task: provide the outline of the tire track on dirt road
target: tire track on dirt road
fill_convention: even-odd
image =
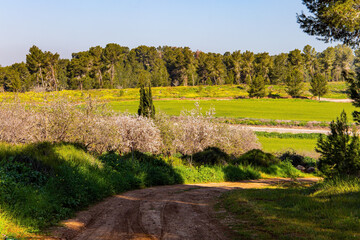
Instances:
[[[216,217],[213,206],[217,199],[222,193],[235,189],[256,188],[260,188],[281,182],[292,181],[289,179],[269,179],[251,180],[239,182],[211,183],[206,184],[176,185],[156,187],[131,191],[108,198],[84,211],[78,213],[75,218],[67,220],[63,222],[64,227],[58,227],[51,229],[52,236],[45,239],[88,240],[95,240],[102,239],[106,240],[119,239],[134,239],[143,240],[147,239],[178,240],[196,239],[223,240],[232,239],[234,234],[230,228],[222,224]],[[312,179],[298,179],[303,182],[314,182],[319,179],[314,178]]]

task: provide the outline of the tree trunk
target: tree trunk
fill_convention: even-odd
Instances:
[[[99,76],[99,87],[102,88],[102,74],[100,69],[98,70]]]
[[[42,83],[42,87],[44,87],[44,82],[42,72],[42,68],[41,67],[39,68],[39,72],[41,79]]]
[[[54,68],[52,65],[50,66],[52,77],[52,79],[54,83],[55,89],[55,91],[58,91],[58,86],[56,77]]]
[[[112,89],[113,87],[114,73],[114,64],[112,64],[110,70],[110,83]]]

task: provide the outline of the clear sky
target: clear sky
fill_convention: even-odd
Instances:
[[[188,46],[193,50],[222,53],[235,50],[259,52],[268,52],[272,54],[287,52],[296,48],[302,49],[307,44],[314,46],[320,52],[330,45],[317,40],[303,33],[296,21],[296,13],[306,10],[301,0],[0,0],[0,65],[5,66],[17,62],[25,61],[25,57],[31,45],[37,45],[40,49],[59,53],[62,58],[71,58],[71,53],[86,50],[90,47],[98,45],[103,46],[112,42],[132,48],[142,45],[157,46],[167,45],[172,46]]]

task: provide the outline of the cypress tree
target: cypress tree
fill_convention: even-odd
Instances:
[[[140,101],[138,111],[138,115],[141,116],[149,117],[154,118],[155,116],[155,108],[153,104],[151,87],[150,84],[148,89],[145,89],[144,85],[143,84],[140,88]]]

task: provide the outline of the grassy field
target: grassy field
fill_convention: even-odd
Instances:
[[[74,102],[82,102],[90,95],[94,98],[100,101],[110,101],[133,100],[139,99],[139,88],[131,88],[129,89],[111,89],[89,90],[80,91],[78,90],[66,90],[58,92],[42,92],[38,93],[34,92],[19,93],[13,94],[15,93],[6,92],[0,93],[0,102],[10,102],[15,100],[15,99],[21,102],[36,102],[40,103],[46,101],[51,101],[60,97],[66,98]],[[246,85],[222,85],[220,86],[197,86],[193,87],[189,86],[169,87],[156,87],[152,88],[154,99],[176,99],[209,98],[242,98],[248,96]],[[340,99],[347,98],[346,91],[347,87],[345,82],[334,82],[329,84],[329,93],[323,97],[330,98],[335,98]],[[267,94],[271,94],[274,96],[283,97],[287,98],[288,96],[285,91],[285,87],[277,85],[267,85]],[[309,83],[305,83],[305,89],[302,96],[310,98],[311,96],[308,90],[309,88]]]
[[[262,145],[262,149],[266,152],[271,152],[273,153],[282,152],[286,150],[292,149],[296,151],[301,153],[302,152],[315,153],[315,148],[317,141],[316,139],[295,139],[297,138],[289,139],[272,138],[262,137],[258,137],[259,141]]]
[[[239,99],[237,100],[204,100],[200,101],[200,105],[205,113],[210,107],[214,107],[216,112],[215,117],[238,118],[270,119],[279,120],[317,121],[331,121],[340,115],[343,109],[351,116],[351,114],[356,108],[350,103],[318,102],[310,100],[292,99]],[[154,102],[157,111],[162,111],[170,115],[179,115],[181,111],[193,109],[195,106],[195,101],[191,100],[159,100]],[[139,105],[138,101],[123,101],[119,102],[111,102],[110,105],[112,109],[123,112],[136,113]]]
[[[360,212],[359,208],[360,194],[360,183],[359,179],[348,179],[344,180],[336,179],[336,180],[324,182],[311,187],[291,185],[279,185],[271,188],[259,189],[245,189],[233,191],[222,196],[220,205],[233,214],[233,221],[228,221],[232,228],[238,233],[239,239],[277,239],[281,240],[306,239],[320,240],[335,239],[360,239]]]
[[[309,156],[317,158],[319,154],[315,152],[315,147],[320,134],[301,134],[279,133],[256,132],[258,139],[262,146],[263,151],[267,152],[274,153],[274,154],[284,152],[289,150],[293,150],[300,154]]]

